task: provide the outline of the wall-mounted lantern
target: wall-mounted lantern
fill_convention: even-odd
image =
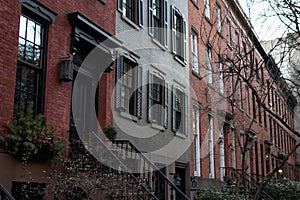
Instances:
[[[174,177],[175,185],[177,186],[181,186],[181,179],[178,174],[175,174]]]
[[[191,182],[192,188],[196,188],[197,186],[197,181],[195,177],[191,177]]]
[[[71,57],[69,56],[65,56],[67,57],[62,57],[60,58],[59,69],[59,80],[61,81],[68,82],[73,80],[73,62]]]

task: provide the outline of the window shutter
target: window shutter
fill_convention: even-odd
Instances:
[[[149,0],[149,17],[148,15],[149,19],[149,35],[152,36],[153,36],[154,29],[153,25],[154,27],[154,23],[153,8],[154,4],[153,6],[153,0]]]
[[[137,91],[138,89],[137,94],[137,116],[140,120],[142,117],[142,67],[140,66],[138,66],[138,74],[137,81],[138,79],[137,86]]]
[[[172,21],[171,24],[172,28],[171,26],[172,30],[172,51],[175,55],[176,53],[176,35],[175,20],[175,11],[176,13],[174,6],[171,6],[171,17]]]
[[[176,104],[176,89],[173,84],[172,89],[172,131],[176,132],[176,126],[175,128],[176,120],[176,112],[175,108]]]
[[[148,77],[148,121],[151,122],[152,120],[152,103],[153,105],[152,96],[152,90],[153,78],[153,74],[149,73],[151,72],[149,70]]]
[[[168,100],[169,97],[167,96],[169,95],[168,92],[168,82],[165,82],[165,87],[164,98],[165,114],[164,113],[165,125],[164,123],[165,128],[168,128],[168,113],[169,109]]]
[[[122,76],[123,64],[123,56],[122,56],[119,54],[118,53],[117,60],[117,64],[115,80],[115,109],[119,109],[121,105],[121,88],[122,78],[121,80]]]
[[[186,21],[187,20],[183,19],[183,55],[184,53],[183,57],[185,62],[187,61],[187,36],[186,25]]]
[[[143,8],[144,8],[143,4],[143,0],[139,0],[139,26],[143,27]]]
[[[168,47],[168,1],[166,0],[164,0],[164,44],[167,49]]]
[[[185,135],[188,136],[188,112],[189,114],[188,109],[188,97],[185,93],[184,98],[185,98],[184,101],[185,101],[184,104],[184,110],[185,108],[184,113],[184,118],[185,122],[184,120],[185,131]]]
[[[118,10],[122,12],[123,12],[123,0],[118,0]]]

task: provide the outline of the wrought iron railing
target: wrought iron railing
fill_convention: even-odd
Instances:
[[[254,174],[243,173],[241,169],[236,169],[232,167],[223,167],[223,168],[225,172],[225,176],[224,181],[231,184],[234,182],[236,183],[238,178],[239,180],[240,178],[240,182],[242,182],[242,177],[244,174],[244,178],[246,182],[247,191],[250,192],[259,188],[259,182],[262,181],[263,181],[264,177],[260,175]],[[262,194],[268,198],[268,199],[273,200],[274,198],[270,195],[268,191],[265,190],[265,187],[262,191]]]
[[[13,196],[0,184],[0,196],[1,200],[15,200]]]
[[[110,188],[107,189],[110,191],[110,198],[117,199],[143,199],[160,200],[150,189],[146,180],[140,178],[139,174],[132,173],[131,171],[117,155],[117,153],[113,151],[113,149],[105,144],[94,132],[87,134],[85,140],[89,139],[90,144],[84,144],[85,148],[89,145],[88,149],[89,153],[101,155],[106,155],[111,163],[113,163],[112,166],[119,166],[119,169],[115,169],[108,166],[107,167],[103,165],[101,169],[97,170],[100,176],[107,176],[107,181],[110,181]],[[89,167],[93,163],[87,163],[82,166],[82,169],[88,171]],[[126,189],[122,191],[118,187],[123,184],[126,184]]]
[[[144,172],[154,172],[156,173],[152,173],[152,178],[149,177],[151,173],[143,173],[140,174],[142,179],[152,180],[153,181],[149,181],[150,186],[152,182],[152,188],[156,188],[155,187],[155,182],[153,179],[161,180],[164,186],[168,185],[170,187],[171,193],[171,199],[174,198],[174,191],[176,195],[176,199],[185,200],[189,200],[189,197],[180,190],[163,172],[149,159],[138,149],[138,147],[128,140],[115,140],[114,139],[113,144],[125,153],[130,157],[131,156],[139,160],[140,166],[139,164],[140,168],[142,165]],[[167,198],[160,191],[160,193],[156,190],[154,189],[154,193],[162,199]]]

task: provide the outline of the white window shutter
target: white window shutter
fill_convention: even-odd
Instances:
[[[137,76],[138,74],[137,81],[138,79],[137,84],[137,91],[138,89],[137,94],[137,116],[140,120],[142,117],[142,67],[140,66],[138,66],[138,69]]]
[[[116,86],[115,93],[115,109],[119,109],[121,106],[121,87],[122,81],[123,65],[123,56],[122,56],[119,54],[117,54],[117,63],[115,79],[115,88]]]
[[[164,99],[164,104],[165,110],[164,117],[165,121],[164,124],[165,128],[168,128],[168,119],[169,105],[168,106],[169,100],[168,102],[169,97],[168,82],[165,82],[165,86]]]
[[[139,26],[143,27],[143,18],[144,20],[143,15],[144,1],[143,0],[139,0]]]
[[[149,0],[148,3],[149,1],[149,7],[148,5],[149,9],[149,14],[148,19],[149,17],[149,25],[148,23],[149,29],[149,35],[152,36],[153,36],[154,32],[154,23],[153,8],[153,0]]]
[[[184,47],[183,52],[184,55],[183,56],[185,62],[187,62],[187,32],[186,27],[187,29],[186,21],[187,20],[183,19],[183,49]]]
[[[168,0],[164,0],[164,44],[167,49],[168,47]]]
[[[149,70],[148,77],[148,121],[151,122],[152,120],[152,107],[153,103],[152,96],[152,89],[153,79],[153,75]]]
[[[172,51],[175,55],[176,53],[176,29],[175,25],[176,21],[175,23],[176,18],[175,13],[176,12],[174,6],[171,6],[171,17],[172,21],[171,24],[172,28],[171,26],[172,30]]]

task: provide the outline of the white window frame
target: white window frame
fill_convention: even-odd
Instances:
[[[220,34],[222,32],[222,28],[221,17],[221,8],[219,4],[216,4],[216,18],[217,30]]]
[[[173,86],[172,87],[172,129],[175,133],[176,131],[176,135],[187,137],[188,135],[188,97],[184,87],[180,85],[175,82]],[[182,114],[185,115],[181,118],[184,120],[183,124],[180,125],[185,127],[182,128],[183,131],[176,130],[176,112],[175,105],[176,107],[177,90],[178,90],[182,93],[183,93],[184,102]]]
[[[212,61],[212,55],[211,48],[208,44],[207,47],[206,53],[207,61],[207,78],[208,84],[211,84],[209,85],[213,84],[213,76]]]
[[[172,28],[172,53],[175,54],[175,58],[179,59],[179,60],[185,64],[187,63],[187,23],[185,18],[181,11],[173,6],[171,6],[171,14],[172,24],[171,22]],[[176,16],[180,16],[182,20],[182,33],[178,32],[176,29],[176,23],[177,19]],[[181,42],[180,40],[182,47],[181,52],[178,52],[177,51],[177,45],[178,47],[177,41],[177,37],[181,37]],[[180,55],[180,53],[184,54],[182,55]]]
[[[199,74],[199,69],[198,52],[198,34],[196,33],[192,30],[191,39],[191,47],[192,63],[192,69],[194,73]]]
[[[137,20],[137,22],[132,21],[131,19],[126,16],[126,8],[124,7],[124,3],[126,6],[126,1],[128,0],[118,0],[118,11],[122,13],[122,17],[123,17],[127,20],[140,27],[143,27],[144,21],[143,23],[144,19],[143,16],[144,0],[138,0],[138,5],[134,5],[137,6],[137,11],[139,12],[135,13],[138,15],[135,17],[139,18]],[[137,2],[133,0],[131,0],[134,2]]]
[[[195,167],[194,172],[194,176],[196,176],[200,177],[201,175],[201,169],[200,156],[201,158],[200,151],[200,126],[199,128],[200,120],[199,116],[200,118],[199,112],[200,108],[198,106],[194,105],[193,108],[193,126],[194,144],[194,154],[195,160],[194,158],[195,163],[194,165]]]
[[[157,124],[160,128],[165,127],[163,128],[168,128],[168,118],[169,104],[168,99],[169,101],[169,96],[168,83],[166,80],[166,75],[153,67],[152,69],[151,67],[148,73],[148,107],[147,111],[148,117],[148,121],[152,123],[153,124]],[[164,107],[162,115],[162,120],[163,120],[162,124],[160,124],[154,120],[152,115],[151,100],[152,88],[153,80],[153,76],[155,76],[160,79],[164,82],[162,98],[163,106]]]
[[[224,95],[224,87],[223,72],[223,68],[222,57],[223,56],[219,55],[219,91],[221,95]]]
[[[212,179],[215,177],[214,172],[214,146],[213,142],[214,134],[214,116],[210,114],[208,116],[208,142],[209,158],[209,178],[213,178]]]
[[[209,20],[210,18],[210,2],[209,1],[211,0],[204,0],[205,17],[206,16]]]
[[[161,4],[163,11],[161,11],[160,15],[161,25],[161,29],[163,30],[159,30],[161,35],[160,34],[161,38],[160,39],[155,37],[154,33],[155,29],[154,23],[155,5],[154,0],[149,0],[148,3],[149,10],[148,19],[149,31],[149,35],[156,41],[164,45],[165,48],[168,48],[168,7],[168,0],[161,0]]]
[[[229,17],[226,17],[226,36],[227,44],[230,45],[231,45],[231,23]]]

